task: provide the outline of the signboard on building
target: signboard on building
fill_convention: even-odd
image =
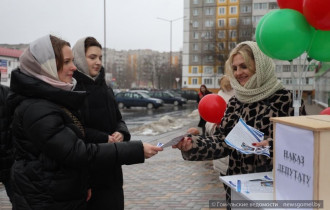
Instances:
[[[7,64],[7,60],[0,60],[0,68],[1,78],[1,82],[7,82],[8,78],[8,73]]]

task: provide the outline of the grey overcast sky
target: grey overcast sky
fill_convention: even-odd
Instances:
[[[1,29],[0,36],[0,44],[10,44],[29,43],[36,39],[49,33],[60,37],[68,41],[73,45],[79,38],[87,36],[94,36],[104,46],[104,0],[0,0],[0,25]],[[106,0],[106,7],[107,11],[106,18],[107,27],[106,30],[106,47],[118,50],[139,49],[150,49],[160,51],[170,51],[170,22],[157,19],[157,17],[172,20],[183,17],[183,0]],[[175,51],[182,49],[183,43],[183,19],[172,22],[172,50]]]

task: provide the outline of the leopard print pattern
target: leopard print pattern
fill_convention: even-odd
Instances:
[[[182,153],[184,159],[194,161],[218,159],[229,155],[229,166],[227,171],[227,175],[253,173],[258,172],[271,171],[273,167],[272,156],[273,158],[273,144],[272,140],[273,132],[273,125],[270,119],[271,117],[294,116],[294,108],[292,107],[293,95],[287,90],[283,89],[275,92],[273,95],[266,99],[252,103],[241,103],[236,97],[232,97],[228,102],[226,111],[219,128],[214,135],[203,138],[200,136],[193,136],[192,139],[193,147],[190,151]],[[271,158],[263,155],[245,154],[240,153],[236,150],[228,146],[224,141],[225,138],[241,117],[248,125],[249,125],[259,130],[264,133],[264,139],[268,139],[271,147],[270,150]],[[306,115],[305,107],[302,101],[302,105],[300,108],[300,115]]]

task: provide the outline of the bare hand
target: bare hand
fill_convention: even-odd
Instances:
[[[267,140],[263,140],[263,141],[256,143],[252,143],[252,146],[261,147],[269,146],[269,141]]]
[[[92,191],[90,187],[87,192],[87,197],[86,201],[89,201],[92,195]]]
[[[192,150],[192,142],[190,137],[186,137],[177,144],[172,146],[172,148],[178,148],[180,150],[185,152],[190,150],[191,148]]]
[[[122,142],[124,139],[124,137],[122,133],[115,131],[117,132],[115,132],[111,135],[114,139],[114,142]]]
[[[164,149],[161,147],[154,146],[152,145],[147,143],[143,143],[144,151],[144,155],[146,159],[151,157],[157,154],[159,152],[157,151],[161,151]]]
[[[192,135],[199,135],[200,133],[198,129],[196,128],[189,128],[187,132],[188,133]]]
[[[114,143],[115,141],[114,137],[110,135],[108,135],[108,143]]]

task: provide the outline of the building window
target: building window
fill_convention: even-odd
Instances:
[[[227,1],[225,0],[218,0],[219,3],[225,3]]]
[[[205,23],[205,27],[213,27],[214,25],[214,21],[212,20],[206,20]]]
[[[270,10],[275,9],[279,9],[278,4],[275,2],[270,2],[269,4],[269,8]]]
[[[222,39],[226,37],[226,35],[225,30],[221,30],[219,31],[218,32],[218,38]]]
[[[204,66],[203,68],[203,72],[206,74],[213,74],[213,67],[211,66]]]
[[[199,33],[197,32],[193,32],[193,37],[194,39],[198,39],[199,37]]]
[[[193,4],[199,4],[199,0],[193,0]]]
[[[230,0],[230,2],[237,2],[237,0]]]
[[[205,56],[204,60],[206,61],[204,62],[213,62],[214,60],[212,55],[209,55]]]
[[[193,62],[198,62],[199,58],[198,59],[198,55],[194,55],[193,58]]]
[[[207,39],[212,39],[213,37],[212,32],[208,31],[202,33],[202,38]]]
[[[192,74],[197,74],[198,72],[198,67],[197,66],[193,66],[192,69]]]
[[[205,9],[205,15],[214,15],[214,7],[208,7],[206,8]]]
[[[251,36],[251,34],[250,30],[249,30],[244,29],[240,30],[240,36],[243,37],[247,37]]]
[[[243,5],[245,6],[241,6],[240,9],[241,13],[251,13],[252,11],[252,9],[250,5]]]
[[[267,8],[267,3],[254,3],[254,9],[259,10],[266,10]]]
[[[283,65],[283,72],[291,72],[291,65]],[[293,72],[297,72],[297,65],[293,65]]]
[[[197,78],[193,78],[192,80],[192,84],[195,85],[199,84],[198,83],[198,79]]]
[[[243,25],[251,25],[251,18],[249,17],[243,17],[242,20]]]
[[[193,9],[193,16],[198,16],[199,14],[199,13],[198,9]]]
[[[233,27],[237,26],[237,19],[235,18],[230,18],[229,21],[229,25]]]
[[[218,26],[221,27],[225,27],[225,19],[218,19]]]
[[[263,16],[253,16],[253,22],[257,24],[258,24],[258,23]]]
[[[214,3],[214,0],[205,0],[205,3]]]
[[[199,26],[199,22],[197,21],[193,21],[193,27],[196,28]]]
[[[198,45],[199,44],[195,43],[193,45],[193,50],[198,50]]]
[[[212,43],[206,43],[204,46],[204,50],[213,50],[214,48],[214,44]]]
[[[219,7],[218,11],[219,15],[225,15],[226,13],[226,7]]]
[[[236,47],[236,42],[230,42],[229,45],[229,50],[230,50]]]
[[[224,74],[224,71],[222,66],[218,66],[217,73],[218,74]]]
[[[230,14],[237,14],[237,6],[230,6]]]
[[[212,79],[208,78],[204,78],[204,84],[207,85],[212,85]]]
[[[225,50],[225,43],[223,42],[219,42],[218,45],[218,49],[221,50]]]
[[[229,33],[229,37],[232,38],[236,38],[237,36],[237,31],[235,30],[230,30]]]

